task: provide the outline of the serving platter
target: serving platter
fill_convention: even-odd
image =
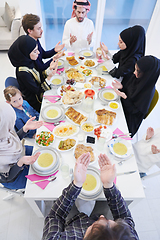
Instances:
[[[87,68],[95,68],[98,64],[97,60],[93,59],[84,59],[82,62],[83,65]],[[86,60],[87,61],[92,61],[96,64],[93,66],[89,66],[85,65]]]
[[[65,153],[66,152],[70,151],[74,149],[78,142],[78,139],[75,137],[71,136],[71,137],[64,138],[59,141],[56,147],[58,151]],[[75,141],[75,145],[69,149],[65,150],[62,150],[58,148],[59,145],[61,141],[64,141],[68,139],[74,139]]]
[[[61,123],[60,125],[55,127],[53,131],[54,136],[58,137],[56,138],[61,138],[70,137],[76,135],[79,131],[79,127],[75,125],[67,123]]]

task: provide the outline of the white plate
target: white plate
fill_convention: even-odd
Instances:
[[[60,59],[58,61],[58,69],[60,69],[64,67],[64,60]]]
[[[75,137],[66,137],[68,138],[61,139],[58,143],[57,147],[56,147],[58,151],[63,152],[64,152],[64,153],[74,149],[78,142],[78,139]],[[74,139],[76,141],[75,145],[71,148],[67,150],[62,150],[58,148],[60,141],[63,141],[67,139]]]
[[[106,102],[115,101],[118,97],[118,96],[113,89],[109,88],[104,88],[106,89],[101,89],[99,92],[99,98],[103,101],[108,101]],[[111,99],[107,99],[103,97],[105,96],[102,96],[106,93],[110,93],[113,94],[113,98]]]
[[[97,117],[96,110],[100,110],[99,108],[97,109],[95,109],[94,114],[94,118],[95,122],[96,122],[101,125],[112,126],[116,123],[117,119],[117,112],[116,115],[116,116],[113,121],[112,125],[108,125],[103,123],[99,123],[97,120]],[[115,113],[115,112],[110,110],[111,109],[107,109],[105,106],[101,108],[102,109],[104,109],[111,112]]]
[[[78,144],[82,144],[87,147],[92,147],[94,156],[94,161],[90,162],[89,165],[90,165],[94,164],[97,160],[97,158],[94,148],[95,144],[85,143],[86,144],[82,143],[79,143],[75,146],[74,151],[74,158],[75,156],[75,149]],[[75,157],[75,162],[77,160]]]
[[[79,55],[87,58],[88,58],[92,57],[94,54],[94,52],[90,50],[86,49],[81,51],[80,50]]]
[[[97,60],[91,59],[84,59],[82,62],[85,67],[88,68],[95,68],[98,64]],[[84,62],[88,60],[92,60],[95,64],[95,65],[91,67],[87,66],[83,63],[86,63]]]
[[[73,68],[77,66],[78,66],[79,63],[79,59],[76,59],[78,58],[74,56],[76,61],[78,62],[76,65],[71,65],[67,59],[65,60],[68,62],[69,66]],[[71,57],[73,56],[69,56],[67,57]]]
[[[127,158],[131,155],[132,151],[132,147],[131,143],[124,139],[112,139],[110,143],[109,144],[109,148],[112,154],[117,157],[121,159],[122,158]],[[127,148],[127,153],[123,155],[120,155],[114,152],[113,147],[115,143],[120,143],[124,144]]]
[[[58,75],[54,75],[51,79],[50,82],[52,86],[57,86],[57,87],[63,84],[64,81],[62,76]],[[56,78],[57,79],[59,80],[59,83],[54,83],[53,80],[54,82]]]
[[[62,98],[61,94],[62,86],[60,86],[57,90],[57,94],[61,96]],[[76,89],[74,85],[72,85],[64,84],[66,87],[69,86],[73,87],[76,91]],[[65,93],[66,92],[63,92],[63,97]]]
[[[58,107],[60,106],[56,106],[53,104],[51,104],[42,109],[43,111],[43,115],[46,119],[53,120],[58,119],[62,114],[61,108]],[[49,110],[54,110],[58,112],[58,115],[57,116],[52,118],[47,116],[48,111],[51,111]]]
[[[54,128],[53,132],[54,136],[56,136],[58,138],[63,138],[70,137],[76,135],[79,131],[79,127],[74,124],[73,126],[73,124],[61,123],[60,125]],[[65,136],[64,134],[60,136],[55,133],[58,129],[63,129],[64,127],[68,127],[71,126],[75,128],[75,132],[70,134],[65,133],[67,134]]]
[[[73,121],[67,116],[65,115],[68,121],[77,126],[80,126],[80,124],[78,124]],[[78,113],[79,112],[85,116],[86,117],[87,117],[86,114],[82,111],[78,109]],[[68,106],[71,107],[73,107],[73,105]],[[67,107],[66,112],[68,109]],[[77,110],[76,109],[76,111],[77,111]]]
[[[108,70],[105,64],[105,62],[102,63],[97,66],[97,71],[98,69],[98,68],[102,68],[102,74],[108,74]],[[106,67],[107,70],[103,70],[103,66]]]
[[[44,153],[48,153],[51,154],[53,158],[53,162],[50,166],[46,167],[43,167],[39,165],[38,161],[39,157],[36,161],[36,162],[33,163],[33,165],[34,169],[38,170],[40,172],[45,173],[49,171],[52,171],[56,165],[57,163],[57,156],[53,149],[49,148],[40,148],[34,152],[34,154],[38,152],[42,153],[39,155],[42,156],[40,155]]]
[[[113,130],[112,132],[111,128],[109,128],[109,127],[103,124],[99,124],[101,125],[95,127],[94,129],[96,129],[100,126],[102,126],[103,128],[102,128],[100,137],[105,137],[106,141],[106,142],[110,140],[111,140],[113,134]],[[104,127],[104,126],[108,127],[105,129],[104,128]],[[96,136],[95,134],[94,136]]]
[[[120,104],[116,101],[111,101],[111,103],[110,101],[108,105],[109,107],[112,111],[117,111],[119,108]],[[111,104],[116,104],[117,106],[117,108],[116,109],[111,107]]]
[[[53,142],[48,145],[49,146],[44,146],[40,144],[39,145],[37,141],[36,143],[38,147],[41,147],[43,148],[46,147],[44,148],[49,147],[54,143],[55,138],[53,134],[50,132],[52,131],[47,130],[49,131],[42,131],[36,134],[35,141],[38,139],[37,136],[38,135],[39,135],[43,132],[49,132],[53,135]]]

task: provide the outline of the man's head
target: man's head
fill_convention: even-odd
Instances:
[[[125,220],[120,219],[116,221],[108,220],[102,215],[101,215],[99,219],[95,222],[87,229],[83,240],[93,240],[91,239],[98,240],[102,240],[100,239],[107,240],[122,240],[129,239],[131,238],[130,234],[130,230],[128,226],[124,221]]]
[[[72,13],[72,17],[71,15],[72,19],[73,17],[77,17],[76,10],[77,12],[77,8],[81,7],[79,8],[84,8],[86,10],[85,15],[85,16],[84,16],[82,21],[80,21],[81,23],[84,19],[84,17],[86,17],[88,12],[90,11],[91,4],[90,3],[88,0],[76,0],[73,2],[72,11],[73,9]],[[85,11],[81,9],[80,11]],[[79,23],[78,19],[77,20]]]
[[[36,40],[39,38],[41,38],[43,32],[42,27],[39,16],[32,14],[26,14],[25,16],[24,14],[22,21],[22,25],[24,30],[28,35]]]
[[[87,12],[86,8],[77,6],[75,6],[75,15],[78,22],[83,22],[85,17],[86,17],[87,13]]]

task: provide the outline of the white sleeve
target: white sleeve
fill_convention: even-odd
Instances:
[[[63,34],[62,43],[64,43],[66,48],[69,49],[67,48],[71,48],[70,41],[70,31],[71,33],[70,28],[68,23],[67,21],[64,27],[64,31]]]
[[[89,47],[93,47],[95,43],[95,34],[94,25],[92,21],[91,23],[91,27],[89,31],[89,34],[93,32],[92,39],[92,40],[89,46],[89,43],[88,45]],[[88,41],[87,42],[88,44]]]

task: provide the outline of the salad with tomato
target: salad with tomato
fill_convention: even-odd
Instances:
[[[52,142],[53,144],[54,139],[54,135],[50,132],[44,131],[43,130],[40,134],[36,135],[36,143],[41,146],[49,146]]]

